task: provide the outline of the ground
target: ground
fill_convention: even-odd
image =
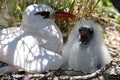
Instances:
[[[115,64],[116,66],[111,69],[111,74],[119,74],[120,75],[120,34],[119,30],[116,30],[118,29],[114,26],[110,26],[106,27],[105,31],[106,29],[106,34],[104,35],[105,39],[105,42],[108,47],[108,49],[113,59],[114,60],[115,60],[119,61],[119,62]]]

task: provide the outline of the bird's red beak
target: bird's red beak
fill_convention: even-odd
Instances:
[[[66,12],[61,12],[57,11],[56,13],[55,11],[54,17],[57,18],[75,18],[76,16],[70,13]]]

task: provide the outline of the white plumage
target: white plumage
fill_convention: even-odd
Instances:
[[[111,61],[111,57],[104,43],[103,39],[101,26],[97,24],[91,20],[84,20],[84,21],[77,23],[77,24],[73,29],[68,37],[68,40],[63,48],[62,55],[64,59],[64,63],[62,67],[63,68],[70,68],[79,70],[85,73],[90,73],[94,72],[104,65],[110,62]],[[68,73],[66,74],[72,75],[76,75],[80,74],[80,73],[69,71],[65,73]],[[91,34],[87,34],[85,31],[85,28],[89,33]],[[83,29],[84,31],[82,31],[82,27]]]
[[[29,6],[24,10],[22,22],[20,27],[15,27],[4,29],[0,31],[0,61],[4,62],[12,66],[17,70],[22,69],[28,72],[38,72],[40,73],[48,71],[57,69],[62,65],[63,61],[62,56],[61,58],[60,54],[63,44],[63,39],[61,33],[61,32],[57,26],[52,19],[49,19],[49,16],[52,16],[55,12],[53,9],[46,5],[42,4],[38,5],[39,4],[34,4]],[[46,14],[47,12],[47,16]]]

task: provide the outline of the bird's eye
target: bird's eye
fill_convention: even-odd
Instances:
[[[81,28],[80,27],[79,32],[81,32]]]
[[[44,11],[42,12],[38,12],[33,15],[40,15],[44,17],[42,18],[49,18],[49,16],[50,12]]]
[[[92,28],[90,28],[89,31],[92,35],[93,33],[94,32]]]

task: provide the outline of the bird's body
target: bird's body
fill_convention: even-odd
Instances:
[[[39,4],[34,4],[29,6],[24,10],[22,22],[20,27],[15,27],[4,29],[0,31],[0,61],[4,62],[12,66],[17,69],[17,70],[22,69],[28,72],[36,73],[36,72],[40,73],[49,71],[50,70],[55,70],[59,68],[62,65],[63,61],[62,57],[60,55],[63,43],[63,40],[61,32],[57,26],[52,19],[49,19],[49,16],[55,13],[53,9],[46,5],[42,4],[38,5]]]
[[[38,37],[40,36],[32,33],[27,32],[23,32],[23,31],[17,28],[14,28],[14,30],[16,29],[16,31],[13,32],[17,35],[15,35],[11,32],[7,31],[9,32],[6,34],[4,34],[5,32],[1,33],[5,35],[4,36],[4,38],[2,34],[1,38],[2,36],[0,43],[1,43],[0,48],[0,61],[2,61],[9,64],[9,65],[13,65],[17,67],[16,68],[20,69],[20,68],[26,71],[31,72],[43,72],[59,68],[61,65],[63,61],[62,62],[62,58],[59,54],[60,52],[58,51],[57,53],[57,48],[59,47],[56,47],[56,52],[54,49],[54,52],[49,49],[50,46],[51,50],[55,45],[56,43],[53,42],[53,44],[51,41],[46,43],[45,45],[42,40],[43,39],[45,38]],[[9,30],[12,31],[13,29],[12,27],[12,30],[9,29],[11,28],[9,28],[5,30]],[[17,29],[18,29],[18,31],[17,33]],[[48,46],[48,50],[47,48]],[[22,33],[19,33],[20,32]]]
[[[111,60],[110,54],[109,54],[107,49],[105,45],[103,40],[102,33],[100,26],[94,22],[89,20],[84,20],[86,21],[83,21],[77,24],[73,29],[68,37],[68,40],[63,48],[62,55],[64,59],[64,63],[62,67],[63,68],[70,68],[79,70],[85,73],[90,73],[94,72],[104,65],[110,62]],[[81,73],[73,72],[67,72],[67,74],[73,75],[77,75]],[[89,33],[89,34],[86,33],[90,32]]]

